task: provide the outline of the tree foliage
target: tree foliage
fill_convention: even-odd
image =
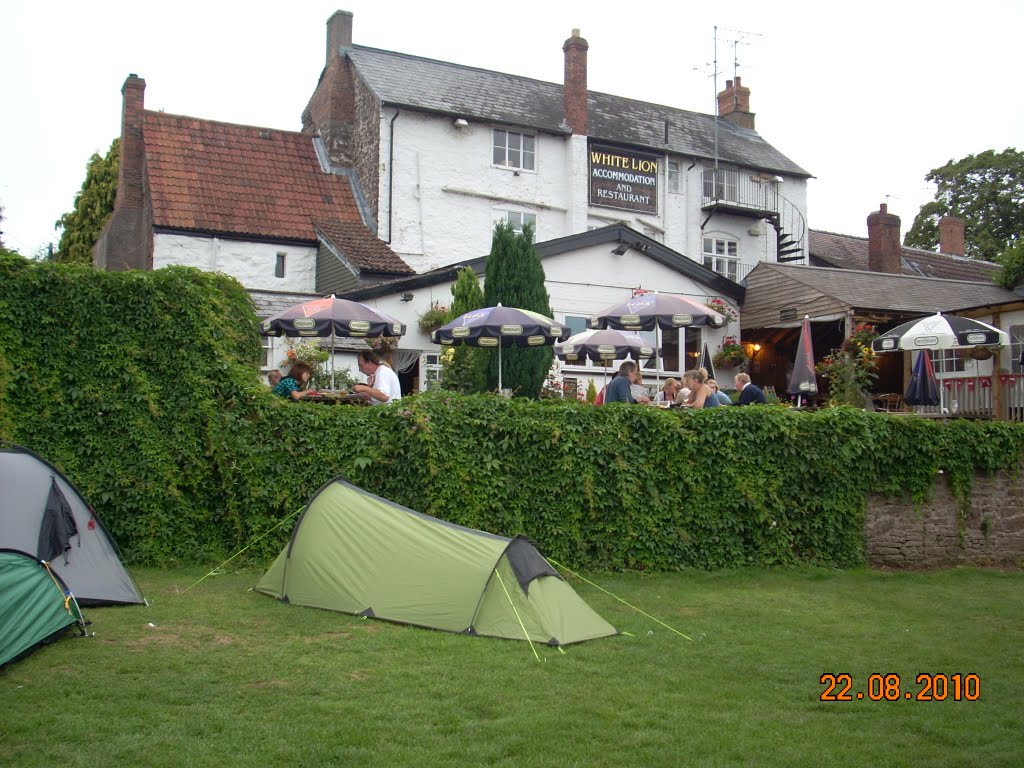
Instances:
[[[930,171],[924,179],[937,184],[935,199],[922,207],[904,239],[904,245],[935,250],[939,242],[938,221],[945,216],[957,216],[965,221],[966,255],[974,258],[995,261],[1020,239],[1024,231],[1024,153],[1009,148],[1000,153],[990,150],[958,160],[951,160],[943,166]]]
[[[92,250],[114,208],[117,187],[120,139],[116,138],[104,158],[95,152],[88,161],[86,177],[80,190],[75,196],[74,211],[63,214],[54,227],[63,230],[53,261],[60,263],[92,264]]]
[[[545,286],[545,274],[538,255],[533,245],[533,234],[530,226],[524,226],[522,234],[517,234],[509,222],[503,221],[496,224],[492,240],[492,247],[486,266],[484,291],[486,306],[500,305],[529,310],[551,317],[550,299]],[[550,346],[530,348],[510,347],[502,353],[502,386],[513,391],[516,396],[538,398],[551,365],[552,351]],[[491,355],[488,361],[487,382],[490,390],[498,387],[498,355]]]
[[[467,394],[486,392],[486,378],[487,360],[491,355],[491,351],[462,344],[445,351],[442,383],[444,388]],[[485,307],[484,293],[475,272],[470,267],[464,267],[458,271],[456,282],[450,287],[453,299],[448,317],[453,319],[467,312]]]

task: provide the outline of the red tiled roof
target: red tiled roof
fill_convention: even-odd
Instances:
[[[288,240],[316,240],[312,221],[322,217],[362,223],[348,177],[322,172],[311,135],[146,111],[143,118],[148,182],[156,227],[225,233]]]
[[[412,275],[416,272],[407,264],[385,243],[373,235],[361,223],[341,221],[337,219],[321,219],[314,222],[316,228],[333,247],[362,271],[390,275]]]

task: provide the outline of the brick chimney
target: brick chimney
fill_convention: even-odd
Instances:
[[[566,40],[563,46],[564,58],[564,103],[565,119],[574,135],[588,135],[588,129],[587,53],[589,46],[586,40],[580,37],[580,29],[573,29],[571,37]]]
[[[958,256],[965,256],[965,221],[957,217],[947,216],[940,219],[938,223],[939,243],[939,253]]]
[[[338,10],[327,21],[327,39],[326,64],[330,64],[331,59],[352,46],[353,12]]]
[[[352,47],[353,13],[346,11],[336,11],[326,22],[326,64],[316,88],[302,114],[302,132],[321,136],[332,163],[338,166],[351,167],[354,163],[353,137],[355,118],[355,93],[354,74],[346,51]]]
[[[145,162],[144,121],[144,104],[145,80],[131,73],[122,87],[123,100],[117,189],[114,210],[93,250],[93,263],[97,268],[115,271],[152,268],[152,244],[151,215],[147,217],[147,207],[144,190]]]
[[[725,89],[717,94],[719,116],[727,119],[737,125],[753,130],[755,126],[755,115],[750,110],[750,89],[741,85],[741,79],[738,75],[734,80],[727,80]]]
[[[900,239],[901,222],[899,216],[887,213],[887,204],[882,203],[879,211],[871,213],[867,218],[868,234],[868,270],[875,272],[882,272],[896,274],[902,274],[901,254],[902,250]]]

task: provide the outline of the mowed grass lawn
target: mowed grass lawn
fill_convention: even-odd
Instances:
[[[556,649],[538,646],[539,663],[525,642],[466,637],[283,604],[251,590],[259,572],[234,572],[209,577],[189,590],[203,570],[133,571],[151,606],[89,610],[94,638],[67,637],[8,667],[0,676],[0,766],[1019,766],[1024,764],[1024,574],[968,569],[907,573],[815,570],[586,575],[604,588],[693,638],[690,642],[591,586],[569,578],[583,597],[611,622],[629,634]],[[946,701],[907,700],[925,687],[914,680],[918,674],[978,675],[979,699],[954,701],[951,679]],[[823,673],[848,673],[863,700],[821,702]],[[900,675],[899,701],[870,701],[869,675]]]

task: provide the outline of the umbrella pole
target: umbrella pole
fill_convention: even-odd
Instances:
[[[499,349],[498,355],[499,359],[498,366],[498,385],[499,395],[503,394],[502,393],[502,347],[499,340],[498,350]]]
[[[336,389],[335,382],[335,337],[332,323],[331,347],[330,351],[331,375],[331,389],[332,391]]]

